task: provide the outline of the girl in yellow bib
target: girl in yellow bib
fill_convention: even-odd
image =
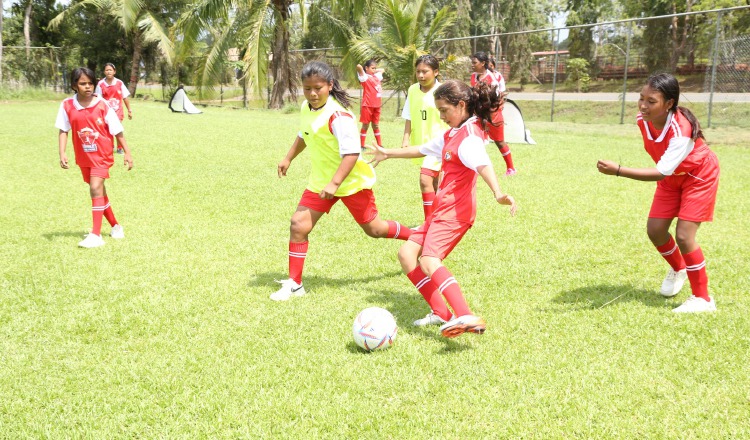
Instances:
[[[285,158],[278,165],[278,177],[286,176],[291,163],[303,150],[308,149],[312,164],[310,178],[296,210],[291,219],[289,250],[289,278],[280,282],[282,287],[270,296],[272,300],[284,301],[293,296],[303,296],[305,292],[302,282],[302,272],[308,248],[308,236],[318,221],[340,199],[366,234],[374,238],[394,238],[406,241],[411,234],[412,230],[394,221],[385,221],[379,217],[372,189],[376,179],[374,169],[360,157],[359,134],[354,116],[349,107],[349,97],[335,78],[332,69],[325,63],[314,61],[304,65],[300,75],[306,100],[301,105],[300,130]]]
[[[434,99],[434,92],[440,84],[437,78],[439,71],[439,61],[432,55],[427,54],[419,57],[415,63],[417,82],[408,89],[407,97],[401,116],[406,120],[401,148],[406,148],[412,145],[421,145],[444,133],[450,127],[441,120]],[[423,209],[426,222],[432,214],[433,210],[433,204],[438,185],[438,179],[441,169],[441,160],[430,156],[426,156],[422,159],[417,159],[421,164],[419,185],[422,195]]]

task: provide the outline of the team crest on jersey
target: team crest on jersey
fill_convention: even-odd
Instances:
[[[96,124],[99,125],[103,125],[103,119],[100,117],[96,119]]]
[[[90,128],[87,127],[77,132],[78,136],[82,143],[83,151],[86,152],[93,152],[97,151],[98,147],[95,141],[99,138],[99,133]]]
[[[452,153],[453,152],[450,151],[446,152],[444,157],[445,161],[450,161],[452,157]]]
[[[107,102],[110,108],[111,108],[116,111],[119,109],[120,104],[120,100],[117,98],[110,98]]]

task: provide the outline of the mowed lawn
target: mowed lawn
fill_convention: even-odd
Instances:
[[[676,298],[664,300],[656,293],[668,267],[649,242],[644,228],[655,184],[600,175],[595,160],[606,157],[628,166],[652,166],[635,125],[528,124],[538,145],[512,145],[519,175],[498,180],[521,204],[514,219],[479,179],[477,223],[445,262],[459,280],[471,307],[488,322],[487,333],[444,340],[436,328],[415,328],[410,323],[429,312],[420,295],[402,274],[396,256],[400,242],[367,238],[340,204],[322,219],[311,236],[304,280],[309,295],[279,304],[268,299],[286,273],[289,219],[306,184],[310,166],[305,152],[292,163],[288,177],[279,180],[275,169],[296,136],[298,115],[275,112],[208,109],[201,115],[172,114],[165,105],[135,101],[133,121],[125,121],[127,139],[134,153],[135,169],[126,173],[119,155],[107,187],[114,212],[125,228],[125,240],[112,241],[105,221],[105,247],[86,251],[75,246],[90,226],[90,198],[76,166],[64,171],[58,166],[56,116],[59,102],[2,102],[0,108],[0,438],[453,438],[747,438],[750,434],[750,330],[749,311],[750,133],[737,128],[706,131],[723,170],[714,222],[702,226],[698,237],[708,261],[710,288],[719,310],[716,314],[679,316],[670,311],[689,296],[688,285]],[[391,159],[378,166],[375,192],[381,216],[413,227],[422,221],[416,164]],[[395,315],[400,327],[395,347],[383,352],[363,353],[352,342],[351,325],[359,310],[372,306],[385,307]],[[403,123],[389,118],[381,126],[386,145],[400,146]],[[495,148],[487,148],[496,165],[502,161]]]

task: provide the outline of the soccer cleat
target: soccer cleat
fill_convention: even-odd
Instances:
[[[663,282],[660,290],[660,294],[665,297],[672,297],[678,294],[682,288],[687,278],[686,268],[679,271],[675,271],[670,268]]]
[[[110,234],[111,237],[115,239],[122,239],[125,237],[124,232],[124,228],[119,224],[117,224],[112,227]]]
[[[419,327],[431,325],[441,325],[447,322],[439,316],[432,312],[429,312],[424,318],[418,319],[413,322],[413,325]]]
[[[516,170],[512,168],[508,168],[506,171],[505,175],[508,176],[512,176],[516,174],[517,174],[517,172]]]
[[[711,296],[709,296],[709,301],[699,297],[691,296],[683,304],[676,308],[672,310],[675,313],[687,313],[710,312],[714,312],[717,310],[716,307],[715,302]]]
[[[78,243],[78,247],[88,248],[92,248],[99,247],[105,245],[105,241],[100,237],[102,236],[90,233],[82,241]]]
[[[450,338],[456,337],[466,332],[470,332],[480,334],[484,333],[486,329],[486,323],[482,318],[474,315],[465,315],[454,319],[453,319],[440,327],[441,334],[445,337]]]
[[[304,288],[301,284],[297,284],[293,279],[289,279],[281,281],[276,281],[281,284],[281,288],[277,291],[270,295],[270,299],[277,301],[285,301],[289,300],[293,296],[302,296],[306,293]]]
[[[124,149],[122,148],[117,148],[116,150],[116,154],[124,154]]]

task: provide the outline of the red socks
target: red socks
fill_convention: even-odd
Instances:
[[[386,238],[393,238],[403,240],[407,240],[413,231],[407,227],[406,227],[395,221],[388,220],[388,232]]]
[[[669,235],[669,239],[667,243],[660,246],[656,246],[657,250],[670,265],[674,271],[679,271],[686,268],[686,263],[675,241],[671,235]]]
[[[419,266],[406,275],[409,279],[422,295],[431,308],[433,313],[446,321],[449,321],[451,317],[451,313],[441,295],[439,294],[437,286],[431,279],[424,274],[424,273]]]
[[[298,284],[302,284],[302,276],[303,268],[309,243],[310,242],[307,241],[303,242],[289,242],[289,277],[294,280]]]
[[[367,130],[360,130],[360,138],[361,148],[364,148],[366,143],[366,140]]]
[[[684,255],[684,264],[686,264],[687,276],[690,282],[692,293],[694,296],[702,298],[709,302],[708,287],[708,278],[705,266],[706,264],[704,256],[700,247],[695,250]]]
[[[92,198],[92,210],[93,224],[91,232],[96,235],[101,235],[101,224],[102,226],[103,213],[105,209],[105,198],[101,197],[102,198]]]
[[[111,226],[115,226],[117,223],[117,221],[113,213],[113,211],[110,205],[108,197],[105,196],[104,199],[105,206],[104,207],[103,215]]]
[[[433,212],[433,203],[436,196],[435,192],[429,192],[425,193],[422,193],[423,208],[425,220],[426,222]]]
[[[431,279],[438,287],[439,290],[453,310],[456,317],[472,314],[459,286],[457,282],[449,270],[442,265],[438,270],[433,273]]]
[[[505,161],[507,169],[515,169],[514,166],[511,153],[509,146],[505,145],[504,147],[500,148],[499,149],[502,156]]]
[[[378,132],[374,132],[374,136],[376,140],[377,145],[381,147],[382,147],[381,135],[379,131]]]

